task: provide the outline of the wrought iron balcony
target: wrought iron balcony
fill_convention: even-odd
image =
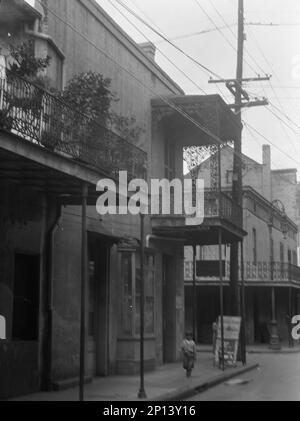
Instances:
[[[137,178],[145,178],[147,169],[147,155],[143,150],[128,142],[110,130],[94,121],[68,104],[37,86],[17,76],[6,70],[5,74],[0,74],[0,129],[8,131],[23,139],[47,149],[96,168],[107,176],[116,178],[119,171],[127,171],[128,179]]]
[[[204,218],[218,218],[226,220],[231,223],[240,227],[242,223],[241,221],[242,211],[242,207],[237,204],[230,196],[222,192],[211,191],[207,190],[204,194]]]
[[[225,193],[206,189],[204,193],[204,219],[207,223],[211,219],[222,219],[227,221],[236,226],[241,227],[241,223],[242,209],[237,203],[233,201],[231,197]],[[176,199],[179,197],[174,195],[174,190],[171,190],[170,195],[170,210],[169,214],[163,214],[162,209],[162,204],[164,199],[162,195],[160,195],[160,217],[167,218],[169,217],[174,218],[187,218],[183,208],[182,213],[178,214]],[[196,204],[196,195],[194,190],[192,199],[194,207]],[[180,203],[184,204],[184,197]]]
[[[289,263],[275,262],[258,262],[255,264],[252,262],[246,262],[244,268],[244,275],[246,280],[253,281],[263,281],[267,282],[271,281],[278,282],[287,281],[300,282],[300,267],[293,265]]]
[[[245,262],[244,267],[244,279],[250,286],[252,282],[259,283],[282,283],[289,282],[300,283],[300,267],[289,263],[273,262],[257,262],[256,264],[252,262]],[[184,270],[184,277],[186,281],[191,281],[193,278],[193,261],[185,261]],[[229,281],[230,277],[230,264],[227,260],[225,263],[225,272],[224,281]],[[207,277],[196,276],[198,280],[206,280],[209,278]],[[218,277],[210,277],[209,281],[217,281]],[[239,265],[239,276],[241,280],[241,268]]]

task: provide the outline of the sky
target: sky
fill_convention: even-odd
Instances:
[[[244,85],[253,98],[267,97],[272,105],[265,107],[248,108],[243,111],[242,117],[245,122],[256,129],[260,134],[247,127],[243,130],[243,152],[261,163],[262,153],[261,148],[262,144],[271,144],[273,169],[298,168],[300,181],[300,0],[245,0],[245,32],[246,36],[244,62],[244,77],[255,77],[259,75],[272,74],[271,81],[255,82]],[[187,53],[222,78],[234,78],[236,74],[237,22],[238,0],[120,0],[132,10]],[[233,102],[233,98],[227,88],[222,85],[207,84],[212,74],[204,71],[180,53],[134,17],[118,4],[117,0],[96,0],[109,14],[136,42],[145,42],[151,40],[157,47],[156,61],[183,89],[186,94],[203,94],[203,90],[207,93],[221,93],[228,104]],[[273,23],[273,26],[246,25],[250,23]],[[196,35],[191,34],[211,29],[215,31]],[[188,78],[171,64],[175,63],[188,77]],[[141,32],[134,28],[132,22]],[[216,30],[216,26],[224,29]],[[190,35],[179,39],[183,35]]]

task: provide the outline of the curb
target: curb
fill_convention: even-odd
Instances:
[[[250,354],[280,354],[284,355],[289,354],[293,354],[300,353],[300,349],[291,350],[293,349],[289,350],[255,350],[247,351],[249,355]]]
[[[260,366],[256,363],[239,369],[236,371],[232,371],[231,373],[218,375],[209,380],[194,386],[187,386],[168,393],[159,397],[151,399],[153,401],[179,401],[191,397],[195,395],[203,392],[235,377],[239,375],[243,374],[256,369]]]

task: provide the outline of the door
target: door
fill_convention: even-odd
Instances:
[[[107,241],[100,237],[91,235],[89,238],[89,274],[88,297],[88,343],[87,347],[88,361],[88,373],[92,376],[104,376],[108,374],[108,311],[109,301],[108,297],[109,285],[108,275],[109,261],[109,253],[110,247]]]
[[[163,363],[172,362],[176,360],[176,291],[176,284],[174,281],[174,277],[173,273],[175,266],[173,257],[164,254],[163,259],[163,281],[162,308],[163,350]]]
[[[40,270],[40,256],[36,255],[16,254],[14,268],[13,304],[12,319],[12,340],[10,346],[9,363],[3,368],[8,370],[7,374],[1,373],[9,380],[6,393],[12,396],[22,395],[37,392],[40,385],[40,375],[38,365],[39,325],[39,292]]]

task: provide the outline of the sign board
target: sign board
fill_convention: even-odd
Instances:
[[[241,317],[223,316],[224,341],[224,364],[228,366],[236,366],[238,348],[239,344],[239,339],[241,323]],[[216,364],[219,364],[219,359],[222,354],[221,333],[221,319],[220,315],[218,319],[217,334],[216,344],[215,351],[215,360]]]
[[[2,316],[0,316],[0,340],[5,340],[6,338],[6,321],[4,317]]]
[[[197,277],[219,277],[220,275],[220,265],[219,260],[202,260],[196,262],[196,273]],[[224,278],[226,274],[225,271],[225,262],[223,259],[222,264],[222,275]]]

